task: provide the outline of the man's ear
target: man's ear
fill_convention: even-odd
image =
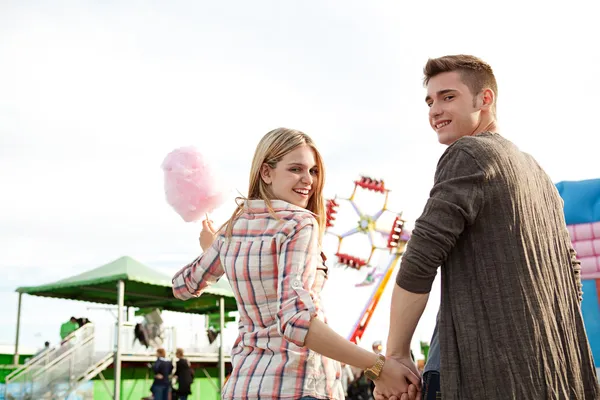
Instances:
[[[271,173],[272,172],[270,167],[265,163],[263,163],[260,170],[260,174],[262,179],[267,185],[271,184],[272,180]]]
[[[495,101],[495,95],[492,89],[487,88],[485,89],[484,89],[480,95],[480,101],[481,107],[480,105],[481,110],[490,111],[491,111]]]

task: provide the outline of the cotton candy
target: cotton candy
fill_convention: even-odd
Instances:
[[[161,165],[164,172],[164,189],[167,202],[182,218],[186,222],[198,221],[207,213],[211,212],[224,203],[226,194],[223,189],[223,185],[211,169],[210,165],[198,150],[193,145],[176,149],[167,155]]]

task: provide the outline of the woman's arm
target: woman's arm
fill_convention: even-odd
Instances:
[[[298,223],[281,244],[278,260],[278,293],[279,297],[278,330],[285,339],[299,346],[308,348],[326,357],[363,369],[373,367],[379,359],[377,355],[358,346],[342,337],[317,317],[317,310],[310,292],[315,279],[320,252],[318,241],[319,229],[315,218],[306,218]],[[376,382],[382,393],[389,395],[404,393],[408,390],[408,380],[416,385],[420,385],[420,379],[407,368],[394,360],[390,359],[386,361],[380,377]]]
[[[324,356],[365,370],[374,366],[378,359],[377,355],[358,346],[342,337],[321,320],[314,318],[311,322],[305,342],[305,346],[314,351]],[[378,391],[388,397],[394,395],[399,398],[404,393],[409,392],[409,384],[415,385],[414,391],[420,390],[420,377],[416,375],[406,366],[391,358],[387,358],[382,369],[378,379],[375,382]]]
[[[220,260],[220,249],[221,241],[215,240],[210,247],[191,263],[186,266],[176,273],[172,280],[174,297],[184,300],[200,296],[205,289],[211,284],[219,280],[224,273]]]
[[[371,367],[376,363],[378,358],[376,354],[366,350],[345,339],[326,324],[320,320],[315,318],[311,322],[305,342],[305,346],[314,351],[324,356],[364,370]]]

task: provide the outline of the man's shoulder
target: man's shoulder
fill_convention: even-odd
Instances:
[[[515,146],[509,140],[496,133],[488,132],[484,132],[479,134],[471,136],[465,136],[459,139],[448,148],[453,148],[456,150],[463,150],[467,152],[478,151],[483,151],[501,147],[508,145]]]
[[[471,136],[466,136],[459,139],[447,147],[447,148],[441,156],[438,163],[438,168],[439,168],[449,163],[456,163],[458,159],[463,160],[471,160],[476,163],[481,156],[486,153],[484,144],[477,137]]]
[[[452,144],[444,155],[448,157],[464,157],[460,160],[469,160],[468,164],[475,164],[489,176],[498,176],[497,172],[506,168],[510,164],[510,169],[520,171],[523,173],[546,173],[539,164],[534,156],[520,149],[516,144],[497,133],[485,133],[472,136],[466,136],[461,138]]]
[[[466,154],[479,162],[482,166],[491,161],[493,163],[502,159],[511,159],[523,157],[532,157],[519,149],[517,145],[499,134],[490,132],[486,132],[475,135],[462,137],[449,146],[445,154]]]
[[[490,132],[485,132],[471,136],[465,136],[457,140],[449,146],[439,159],[437,166],[436,176],[449,170],[459,170],[464,172],[471,171],[488,171],[491,165],[498,164],[500,159],[506,156],[509,147],[515,146],[498,134]]]

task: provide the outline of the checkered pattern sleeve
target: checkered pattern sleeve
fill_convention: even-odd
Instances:
[[[219,280],[224,273],[220,260],[220,247],[222,244],[221,240],[215,239],[214,243],[202,254],[192,262],[176,273],[172,280],[173,286],[173,293],[176,298],[184,300],[200,296],[205,289],[211,284]]]
[[[316,308],[310,290],[316,278],[317,264],[320,254],[318,239],[318,228],[316,220],[311,217],[301,220],[282,242],[278,257],[278,302],[277,325],[279,333],[287,340],[296,345],[303,347],[312,318],[316,315]]]

